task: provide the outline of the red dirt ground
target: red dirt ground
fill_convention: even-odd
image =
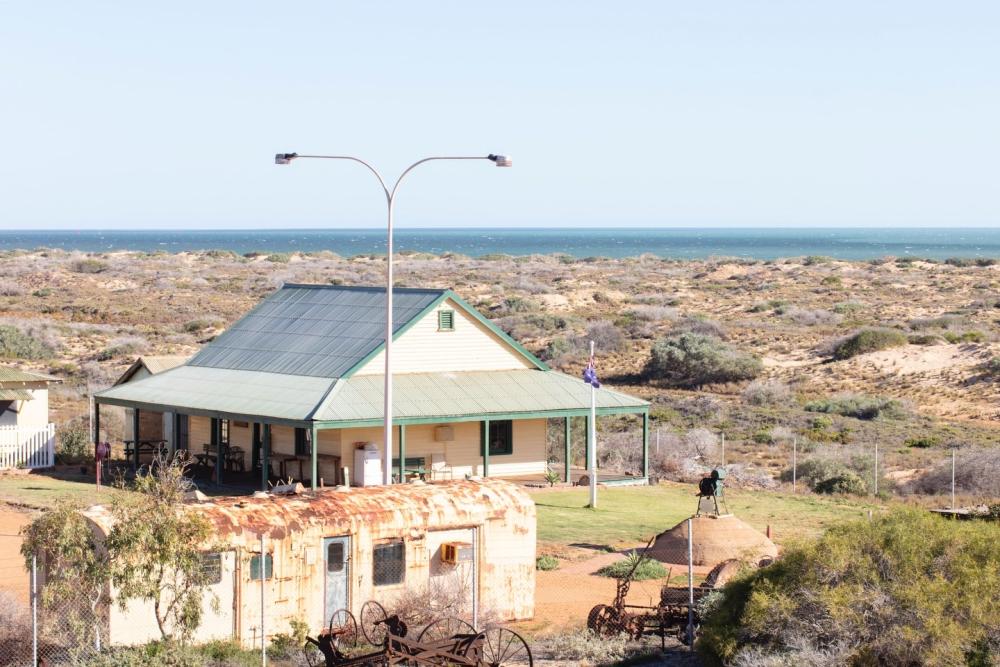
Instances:
[[[18,534],[22,526],[26,525],[32,519],[31,514],[0,504],[0,591],[11,593],[20,601],[25,603],[29,602],[29,573],[25,570],[19,549],[22,541]]]

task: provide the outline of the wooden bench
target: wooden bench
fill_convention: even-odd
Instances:
[[[404,477],[407,475],[418,475],[422,480],[429,471],[426,468],[426,457],[406,457],[404,463]],[[400,462],[399,458],[392,459],[392,474],[397,475],[399,470]]]

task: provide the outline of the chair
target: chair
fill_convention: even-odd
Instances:
[[[431,458],[431,480],[442,479],[453,479],[453,468],[447,464],[443,454],[436,453],[432,453]]]
[[[236,470],[237,468],[241,472],[245,472],[245,458],[244,449],[239,446],[233,446],[228,448],[226,455],[226,459],[227,467],[231,470]]]

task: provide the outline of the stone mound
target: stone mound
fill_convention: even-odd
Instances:
[[[765,558],[775,558],[778,554],[777,546],[764,535],[733,515],[713,516],[692,517],[692,530],[693,534],[692,553],[693,564],[700,566],[713,566],[731,559],[755,563]],[[687,562],[687,521],[685,520],[657,536],[649,552],[649,556],[665,563],[677,564]]]

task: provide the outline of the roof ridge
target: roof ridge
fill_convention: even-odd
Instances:
[[[297,288],[320,289],[347,291],[356,291],[385,292],[387,288],[379,286],[351,285],[335,285],[303,283],[284,283],[281,288]],[[451,290],[451,288],[424,288],[402,287],[393,286],[393,292],[422,293],[442,294]]]

